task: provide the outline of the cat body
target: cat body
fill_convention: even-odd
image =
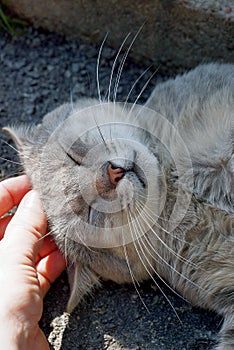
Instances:
[[[210,64],[200,66],[188,73],[157,85],[144,106],[121,104],[88,99],[78,101],[74,105],[64,104],[43,118],[42,124],[29,128],[5,129],[17,144],[25,171],[30,177],[34,188],[39,190],[47,214],[52,236],[67,259],[71,293],[67,308],[70,313],[92,287],[99,284],[100,278],[113,280],[118,283],[135,283],[151,278],[157,283],[157,278],[161,279],[194,304],[217,312],[225,317],[217,350],[234,350],[234,206],[234,157],[233,150],[234,128],[234,65]]]

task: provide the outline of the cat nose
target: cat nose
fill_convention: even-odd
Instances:
[[[123,178],[125,174],[125,170],[123,168],[114,166],[110,161],[107,170],[110,180],[111,184],[116,185],[117,185],[118,181],[122,179]]]

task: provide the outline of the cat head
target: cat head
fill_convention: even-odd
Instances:
[[[40,192],[49,221],[51,230],[62,251],[73,261],[76,256],[76,245],[81,244],[91,247],[99,248],[118,247],[131,242],[149,230],[158,218],[164,199],[163,191],[164,185],[163,176],[157,156],[157,145],[149,129],[149,116],[144,114],[142,107],[128,107],[116,104],[101,104],[94,100],[80,100],[73,106],[66,104],[61,106],[44,117],[41,124],[27,128],[9,128],[5,129],[15,142],[18,148],[25,171],[30,177],[34,188]]]
[[[177,133],[169,122],[153,111],[141,106],[128,106],[115,103],[101,103],[95,100],[80,100],[74,105],[64,104],[44,117],[41,124],[27,128],[5,128],[5,132],[13,139],[17,146],[24,169],[31,179],[33,187],[39,191],[48,218],[50,231],[55,241],[68,260],[68,273],[71,293],[66,311],[71,312],[92,284],[98,283],[98,275],[119,282],[132,281],[127,265],[135,266],[134,273],[140,281],[148,276],[144,261],[139,260],[137,243],[150,235],[157,239],[158,220],[168,197],[166,175],[163,165],[167,160],[168,152],[177,161],[176,157],[184,152],[177,152],[175,147],[178,141]],[[185,204],[183,200],[175,203],[175,207],[172,211],[172,226],[177,224],[186,211],[189,199]],[[178,167],[178,173],[184,173],[184,167]],[[166,221],[167,228],[170,221]]]

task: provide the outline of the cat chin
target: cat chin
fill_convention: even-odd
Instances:
[[[112,217],[108,218],[106,216],[102,218],[97,218],[98,214],[93,213],[95,221],[92,223],[87,223],[81,220],[76,226],[76,231],[72,230],[67,232],[66,239],[74,241],[77,244],[92,248],[103,249],[111,249],[125,246],[126,245],[132,243],[147,234],[150,229],[150,225],[140,218],[140,216],[136,216],[129,219],[129,215],[123,212],[116,214]],[[140,226],[140,229],[136,230],[136,225]]]

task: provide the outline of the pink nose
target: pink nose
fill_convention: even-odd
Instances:
[[[118,181],[123,178],[124,174],[124,169],[120,168],[113,168],[112,164],[109,164],[108,169],[107,169],[110,180],[110,181],[113,185],[117,185]]]

